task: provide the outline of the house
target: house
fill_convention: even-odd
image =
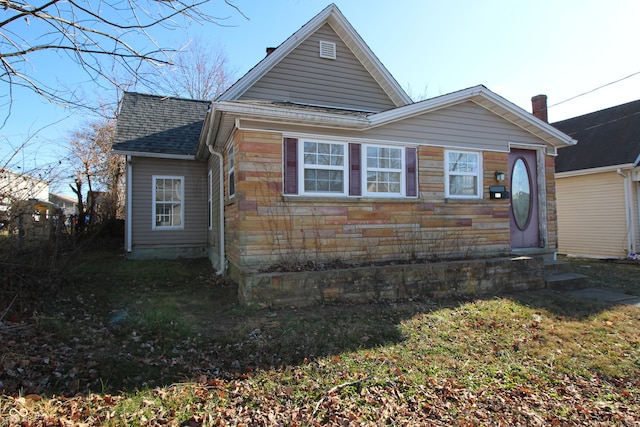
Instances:
[[[49,193],[49,201],[62,208],[63,213],[66,217],[76,215],[78,214],[77,205],[77,200],[72,197],[63,194],[53,193]]]
[[[602,258],[623,258],[638,252],[640,241],[638,199],[640,176],[640,101],[635,101],[555,123],[554,127],[580,141],[578,145],[562,150],[556,160],[556,186],[559,235],[559,252],[572,256]]]
[[[28,174],[18,173],[5,169],[0,169],[0,221],[6,226],[10,219],[10,208],[12,204],[17,201],[23,201],[31,199],[35,199],[45,202],[48,200],[49,190],[49,183],[43,180]]]
[[[218,273],[226,273],[242,284],[248,275],[267,270],[292,270],[337,265],[509,254],[518,249],[555,253],[557,242],[554,165],[558,149],[575,144],[573,139],[481,85],[415,103],[411,100],[334,4],[328,6],[275,49],[268,49],[266,57],[217,99],[207,102],[125,92],[119,116],[114,152],[127,156],[126,249],[129,257],[208,256]]]

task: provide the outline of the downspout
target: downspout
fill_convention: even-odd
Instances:
[[[636,253],[635,252],[634,244],[635,240],[634,233],[634,228],[632,222],[632,216],[630,202],[631,198],[630,195],[629,182],[630,182],[628,174],[623,173],[619,167],[616,171],[618,175],[622,176],[624,179],[625,210],[626,217],[627,231],[627,248],[628,254]]]
[[[127,243],[126,252],[131,254],[132,248],[132,182],[132,169],[131,156],[127,154],[126,159],[126,202],[126,241]]]
[[[223,161],[223,156],[219,153],[215,151],[211,145],[208,144],[209,152],[217,157],[219,161],[219,212],[220,222],[219,226],[220,234],[220,269],[216,271],[216,275],[223,275],[225,271],[225,241],[224,218],[224,184]]]

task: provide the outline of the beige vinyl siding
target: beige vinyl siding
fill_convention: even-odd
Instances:
[[[132,208],[132,249],[160,247],[201,247],[203,251],[206,245],[208,225],[207,216],[207,174],[204,162],[196,161],[160,159],[137,157],[132,157],[132,197],[136,202]],[[152,188],[154,175],[171,176],[184,176],[184,229],[178,230],[152,230],[153,219]]]
[[[424,144],[445,147],[480,150],[485,150],[509,152],[509,143],[543,145],[543,141],[526,131],[472,102],[465,102],[450,107],[416,116],[363,131],[350,131],[338,129],[331,129],[307,128],[277,123],[256,122],[247,120],[240,120],[241,128],[271,130],[279,132],[322,134],[328,136],[359,138],[374,141]]]
[[[424,143],[447,147],[508,151],[509,142],[536,144],[540,145],[542,141],[538,138],[478,105],[469,101],[446,108],[395,122],[369,130],[363,133],[366,138],[386,140],[392,139],[404,142],[413,142]]]
[[[240,100],[262,100],[281,101],[367,111],[381,111],[396,107],[392,101],[330,26],[327,23],[303,42],[241,96]],[[337,60],[319,58],[319,40],[334,42],[336,46]]]
[[[575,256],[584,256],[601,258],[626,257],[627,241],[627,229],[625,207],[624,179],[615,172],[616,171],[572,177],[556,178],[558,234],[559,238],[559,253]]]

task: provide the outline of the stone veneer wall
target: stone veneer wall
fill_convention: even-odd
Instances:
[[[238,274],[236,278],[239,283],[239,300],[243,305],[260,307],[301,306],[327,302],[362,302],[424,298],[462,297],[494,294],[505,292],[545,288],[543,258],[516,257],[518,258],[505,258],[455,261],[434,263],[375,266],[331,270],[278,273],[256,273]]]

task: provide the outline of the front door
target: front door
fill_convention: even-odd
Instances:
[[[511,199],[510,220],[511,248],[524,248],[539,247],[540,241],[538,209],[537,151],[532,150],[512,149],[509,156],[510,186]]]

